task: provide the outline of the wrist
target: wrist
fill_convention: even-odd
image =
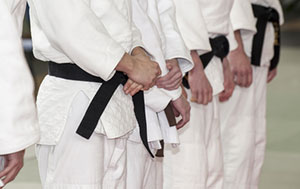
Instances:
[[[117,71],[120,71],[128,75],[130,75],[132,73],[134,65],[134,61],[132,56],[131,56],[127,53],[126,52],[120,61],[116,68]]]
[[[204,69],[203,68],[202,63],[195,63],[194,68],[191,70],[190,70],[189,74],[205,75]]]

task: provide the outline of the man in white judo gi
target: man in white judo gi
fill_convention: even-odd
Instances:
[[[177,137],[176,125],[171,128],[166,117],[164,110],[171,100],[172,106],[179,112],[182,117],[177,126],[179,128],[186,124],[189,120],[190,105],[182,94],[180,86],[183,73],[189,71],[193,66],[189,52],[185,46],[178,29],[175,18],[175,8],[172,0],[146,0],[148,1],[132,0],[133,21],[142,34],[142,39],[146,49],[160,65],[163,76],[157,81],[157,85],[145,93],[147,130],[149,144],[153,154],[155,154],[157,150],[161,148],[160,140],[164,140],[164,142],[178,143]],[[158,178],[163,166],[156,158],[152,159],[143,146],[140,137],[135,131],[129,138],[128,145],[128,149],[127,188],[134,189],[147,188],[151,189],[162,188],[162,179]],[[135,161],[130,161],[135,158]],[[157,86],[161,87],[159,90]]]
[[[67,0],[63,1],[57,0],[30,0],[32,34],[35,58],[45,61],[49,61],[49,74],[44,80],[39,91],[37,103],[41,130],[41,139],[37,148],[37,152],[42,183],[44,188],[126,188],[126,150],[128,136],[139,122],[143,145],[149,147],[145,130],[145,113],[142,93],[138,91],[142,88],[146,90],[152,87],[160,74],[160,70],[158,64],[150,60],[144,51],[139,32],[132,23],[131,16],[131,1],[127,0],[81,1]],[[124,89],[119,83],[125,84]],[[126,75],[129,79],[126,84]]]
[[[0,2],[0,24],[2,29],[0,31],[0,59],[2,63],[0,85],[1,85],[0,104],[0,181],[2,178],[3,184],[6,184],[14,179],[22,167],[25,149],[39,140],[39,131],[38,127],[33,93],[34,89],[34,85],[30,71],[25,60],[21,41],[23,17],[25,12],[26,2],[22,0],[14,1],[5,0]],[[4,187],[1,182],[0,182],[0,188]]]
[[[238,85],[230,100],[221,104],[221,124],[224,156],[225,188],[232,189],[253,189],[258,188],[259,177],[264,158],[266,139],[266,94],[267,82],[270,82],[276,74],[276,65],[279,60],[279,29],[279,24],[283,24],[283,16],[279,1],[257,0],[249,0],[247,1],[235,0],[231,15],[232,24],[235,31],[235,37],[238,42],[238,48],[229,54],[229,60],[231,68],[235,76],[235,83]],[[274,30],[276,30],[276,34],[274,36]]]
[[[232,76],[226,56],[229,51],[229,46],[227,38],[229,38],[231,49],[236,47],[235,41],[232,37],[231,25],[229,16],[233,1],[221,1],[217,0],[213,1],[195,0],[187,2],[176,0],[176,5],[177,17],[179,28],[187,45],[190,50],[195,66],[189,73],[188,78],[184,83],[186,87],[191,87],[187,91],[188,97],[191,101],[191,121],[186,127],[179,131],[180,145],[178,150],[165,151],[164,168],[164,188],[223,188],[223,160],[220,134],[219,111],[219,100],[224,101],[230,97],[234,87]]]

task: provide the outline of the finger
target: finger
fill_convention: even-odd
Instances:
[[[20,170],[21,169],[15,168],[11,170],[3,180],[4,185],[5,185],[14,180]]]
[[[182,119],[177,123],[176,127],[178,130],[182,128],[183,126],[183,119]]]
[[[270,83],[274,78],[273,74],[269,74],[271,75],[268,75],[267,83]]]
[[[157,74],[157,77],[161,75],[162,73],[160,67],[158,65],[158,70],[156,76]]]
[[[163,88],[164,88],[175,83],[180,82],[181,82],[182,78],[182,74],[180,73],[176,73],[176,72],[172,75],[169,76],[171,77],[163,78],[159,78],[156,83],[158,87]]]
[[[126,94],[126,90],[130,87],[133,82],[132,80],[128,79],[126,83],[123,88],[123,90]]]
[[[5,176],[14,169],[15,165],[14,163],[9,162],[7,166],[6,165],[5,169],[0,172],[0,179],[4,177]]]
[[[191,93],[192,91],[192,95],[190,101],[193,102],[197,103],[198,95],[197,91],[193,91],[192,89]]]
[[[168,69],[168,70],[172,70],[174,68],[172,63],[168,62],[167,61],[166,65]]]
[[[159,78],[156,83],[158,84],[156,85],[162,85],[169,81],[174,75],[174,74],[170,72],[164,76]]]
[[[251,69],[247,77],[248,77],[248,86],[246,87],[250,87],[253,81],[252,71],[252,67]]]
[[[242,83],[242,87],[246,87],[248,84],[248,80],[247,82],[248,79],[247,74],[243,74],[241,79]]]
[[[133,96],[140,91],[143,87],[142,85],[138,85],[131,93],[130,91],[130,95]]]
[[[270,71],[268,75],[267,82],[269,83],[276,77],[277,73],[275,70],[271,70],[273,71]]]
[[[189,119],[189,110],[186,114],[182,115],[182,119],[180,120],[176,126],[177,129],[181,129],[183,127],[188,123]]]
[[[173,111],[175,116],[178,117],[180,116],[180,114],[178,110],[177,109],[173,107]]]
[[[140,85],[136,83],[132,83],[125,92],[126,94],[130,94]]]
[[[198,105],[199,104],[203,104],[203,95],[200,93],[198,93],[197,100]]]
[[[242,74],[238,73],[237,76],[237,80],[236,84],[240,86],[242,86],[242,82],[243,78],[242,79]]]
[[[224,91],[220,93],[219,96],[219,100],[220,102],[224,102],[225,100],[225,91]]]
[[[169,85],[164,86],[163,88],[167,90],[174,90],[179,88],[181,83],[181,80],[177,80],[179,81],[176,81],[172,83]]]
[[[186,100],[187,98],[187,93],[185,89],[183,87],[182,89],[182,94],[185,98]]]

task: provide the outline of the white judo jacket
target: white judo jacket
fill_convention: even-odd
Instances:
[[[231,50],[236,48],[237,44],[234,38],[232,28],[229,17],[230,11],[234,0],[223,1],[219,0],[212,0],[208,1],[204,0],[189,0],[185,1],[179,0],[174,0],[176,7],[176,16],[178,23],[179,28],[185,42],[187,46],[190,50],[197,50],[198,54],[201,55],[212,50],[209,42],[209,38],[215,37],[219,35],[224,35],[228,38],[230,45]],[[213,89],[213,95],[220,93],[224,89],[223,82],[223,77],[222,66],[219,59],[213,58],[205,70],[206,75]]]
[[[243,38],[244,48],[246,53],[249,57],[251,56],[253,39],[254,35],[256,31],[256,19],[253,14],[251,3],[261,5],[267,7],[271,7],[277,10],[280,16],[280,24],[282,25],[284,22],[284,18],[282,9],[279,1],[277,0],[234,0],[234,5],[231,12],[231,20],[234,30],[241,30],[242,38]],[[270,66],[270,60],[273,58],[274,52],[273,46],[274,42],[274,29],[272,23],[268,23],[266,30],[267,35],[265,35],[263,50],[263,54],[261,62],[261,66]]]
[[[105,80],[110,79],[115,72],[115,68],[121,59],[125,52],[130,53],[136,46],[143,46],[139,32],[132,22],[131,1],[129,0],[29,0],[31,20],[31,25],[34,53],[35,57],[43,61],[53,61],[57,63],[75,63],[90,74],[100,77]],[[92,82],[85,82],[66,80],[50,76],[46,76],[40,88],[37,100],[38,113],[41,130],[41,137],[40,144],[55,145],[59,140],[64,129],[71,105],[76,96],[80,93],[85,95],[86,99],[82,106],[88,107],[89,102],[93,97],[101,84]],[[123,91],[123,87],[119,86],[112,97],[101,117],[95,132],[104,134],[109,138],[116,138],[124,136],[136,127],[136,121],[133,109],[132,99],[130,95],[126,95]]]
[[[166,60],[176,58],[183,73],[183,74],[192,69],[193,65],[189,51],[185,45],[178,28],[175,16],[175,8],[172,0],[132,0],[133,21],[142,34],[142,40],[146,48],[156,62],[158,62],[162,71],[162,76],[167,74],[168,70],[166,66]],[[170,128],[163,111],[169,102],[175,100],[181,96],[181,88],[171,91],[163,89],[159,89],[156,87],[153,88],[145,92],[145,96],[148,134],[148,138],[149,142],[154,141],[158,141],[162,139],[175,142],[177,138],[176,127]]]
[[[21,39],[23,21],[26,5],[26,1],[22,0],[11,1],[9,0],[0,0],[0,23],[1,27],[0,34],[0,59],[2,66],[0,73],[0,84],[1,88],[0,99],[0,155],[12,153],[22,150],[37,142],[39,138],[39,131],[37,121],[34,94],[33,96],[34,88],[34,83],[29,69],[24,57]]]

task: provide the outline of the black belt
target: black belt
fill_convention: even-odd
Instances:
[[[129,78],[121,72],[116,72],[114,76],[108,81],[105,81],[98,77],[92,75],[86,72],[76,65],[67,63],[65,64],[58,64],[53,62],[49,62],[49,75],[61,78],[72,80],[94,82],[103,83],[93,98],[76,132],[76,133],[85,138],[88,139],[90,138],[96,127],[101,116],[115,91],[120,84],[124,85]],[[145,112],[144,95],[143,91],[140,91],[131,98],[133,98],[134,110],[138,124],[139,124],[140,132],[141,139],[145,147],[152,157],[154,157],[150,150],[148,143],[146,121]]]
[[[213,51],[211,51],[200,56],[199,56],[202,62],[203,66],[204,70],[205,69],[212,59],[215,56],[221,59],[222,60],[228,55],[230,46],[228,40],[225,36],[222,35],[214,38],[211,38],[209,39],[212,50]],[[182,82],[184,86],[188,89],[190,88],[188,82],[188,74],[186,74]]]
[[[266,28],[268,22],[272,22],[275,32],[274,52],[274,56],[271,61],[270,70],[276,68],[279,62],[280,54],[280,18],[279,14],[277,10],[270,7],[266,7],[254,4],[252,4],[252,8],[254,13],[254,15],[257,19],[257,25],[256,23],[257,32],[254,37],[253,42],[251,59],[251,63],[256,66],[260,66],[263,47]]]

